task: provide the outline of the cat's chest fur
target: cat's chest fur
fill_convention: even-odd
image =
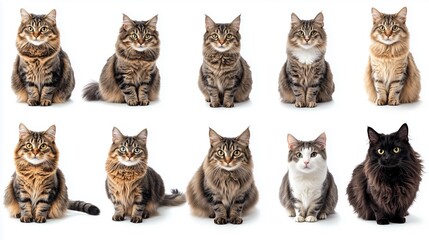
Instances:
[[[289,169],[289,184],[292,191],[292,195],[302,203],[304,207],[308,207],[313,201],[319,198],[322,194],[323,185],[326,179],[327,173],[327,169],[322,169],[319,171],[309,174],[305,174],[294,169]]]
[[[310,65],[314,63],[321,58],[321,53],[318,49],[314,48],[307,49],[299,48],[295,48],[290,51],[291,55],[295,58],[302,64]]]

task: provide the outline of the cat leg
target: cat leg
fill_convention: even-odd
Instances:
[[[292,88],[293,93],[295,97],[295,107],[300,107],[298,108],[305,107],[306,107],[306,100],[304,88],[301,85],[297,84],[292,84],[291,88]]]
[[[227,108],[231,108],[234,107],[234,97],[236,93],[237,89],[237,86],[235,86],[236,81],[237,83],[239,81],[235,79],[227,79],[224,81],[230,83],[234,83],[235,84],[228,84],[225,88],[223,94],[223,106]]]
[[[300,202],[298,202],[294,204],[295,206],[295,222],[304,222],[305,220],[305,214],[306,212],[304,208]]]
[[[114,206],[115,212],[113,216],[112,215],[112,220],[115,221],[123,221],[125,216],[125,206],[119,202],[114,202]]]
[[[143,82],[138,88],[138,94],[139,104],[143,106],[145,106],[149,105],[150,102],[149,97],[150,86],[149,84],[151,83],[147,82]]]
[[[227,224],[227,211],[225,207],[222,202],[222,198],[221,198],[220,194],[215,194],[217,195],[213,195],[212,207],[215,213],[214,223],[217,224]]]
[[[27,88],[26,86],[28,96],[27,103],[30,106],[36,106],[40,105],[40,97],[38,87],[32,82],[27,82]]]
[[[316,107],[317,105],[316,100],[317,102],[317,98],[319,91],[320,87],[318,85],[316,86],[310,86],[307,88],[306,95],[306,106],[310,108]]]
[[[376,92],[376,104],[380,106],[382,105],[386,105],[387,101],[387,90],[383,80],[375,79],[374,81]]]
[[[40,106],[50,106],[52,104],[53,94],[55,87],[51,86],[48,86],[44,85],[41,91],[40,102]]]
[[[138,97],[135,86],[130,84],[126,84],[125,82],[130,82],[133,80],[123,80],[119,85],[119,86],[124,97],[126,103],[130,106],[136,106],[139,104]]]
[[[317,222],[320,209],[321,209],[319,204],[315,203],[312,203],[308,208],[306,214],[305,221],[308,222]]]
[[[400,95],[402,91],[403,85],[403,81],[401,80],[396,80],[391,82],[389,87],[388,104],[394,106],[401,104],[400,103]]]
[[[230,215],[229,213],[230,219],[230,223],[235,224],[240,224],[244,221],[243,220],[241,217],[244,204],[246,201],[244,194],[236,198],[230,209]]]
[[[401,216],[396,216],[394,217],[389,219],[389,221],[393,223],[397,223],[402,224],[406,222],[406,218]]]
[[[145,204],[144,204],[141,202],[135,202],[132,207],[131,222],[134,223],[140,223],[143,221],[143,217],[147,218],[149,217],[149,213],[146,211],[145,210]],[[144,215],[146,216],[143,216]]]

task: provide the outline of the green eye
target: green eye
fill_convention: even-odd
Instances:
[[[138,154],[142,152],[143,151],[139,148],[138,147],[134,148],[133,152],[136,154]]]
[[[44,143],[43,143],[40,145],[40,149],[46,149],[47,147],[48,146]]]
[[[385,29],[386,28],[382,25],[377,28],[381,31],[384,31]]]
[[[233,35],[231,34],[227,34],[226,37],[227,40],[229,40],[233,38]]]
[[[124,153],[126,151],[126,147],[125,146],[121,146],[119,149],[119,152]]]
[[[379,155],[383,155],[385,151],[382,149],[378,149],[377,152]]]
[[[33,147],[31,143],[28,143],[24,146],[28,149],[31,150]]]
[[[241,155],[241,151],[240,150],[236,150],[233,152],[233,156],[236,157],[240,156]]]
[[[317,156],[317,152],[312,152],[310,156],[312,157],[312,158]]]
[[[298,158],[302,158],[302,153],[300,152],[298,152],[294,155]]]
[[[399,153],[401,149],[399,147],[395,147],[394,149],[393,147],[393,152],[395,153]]]
[[[398,31],[399,29],[400,28],[396,25],[395,24],[392,28],[393,31]]]
[[[39,30],[42,32],[45,32],[49,29],[47,27],[43,27]]]
[[[130,38],[134,40],[138,39],[138,35],[135,33],[134,33],[130,35]]]
[[[224,151],[220,150],[218,150],[217,153],[217,155],[223,157],[224,155]]]
[[[28,26],[27,29],[29,32],[34,32],[34,28],[32,26]]]
[[[219,39],[218,38],[218,35],[215,33],[211,35],[211,38],[215,40]]]
[[[152,35],[148,33],[148,34],[145,35],[145,40],[148,40],[152,38]]]

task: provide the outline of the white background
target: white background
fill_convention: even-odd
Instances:
[[[0,239],[56,239],[63,237],[93,237],[98,239],[175,237],[192,239],[253,238],[285,239],[289,237],[320,238],[345,237],[355,239],[382,237],[388,239],[402,239],[411,235],[428,236],[429,189],[425,173],[416,200],[410,209],[406,224],[379,226],[374,222],[359,219],[349,204],[345,192],[354,167],[364,160],[368,146],[366,130],[369,125],[381,133],[390,133],[398,130],[404,122],[408,123],[411,144],[421,155],[425,165],[429,152],[427,145],[427,116],[423,110],[428,108],[427,63],[427,39],[426,20],[428,4],[424,1],[336,1],[332,0],[294,1],[257,0],[237,1],[210,0],[132,1],[10,1],[0,0],[0,117],[0,188],[2,195],[14,171],[13,152],[18,139],[18,126],[22,121],[30,130],[43,131],[53,124],[57,127],[57,144],[61,154],[59,165],[66,177],[70,198],[88,201],[101,207],[101,215],[93,216],[69,211],[63,219],[50,220],[45,224],[22,224],[18,219],[10,218],[5,208],[0,206]],[[160,214],[139,224],[112,221],[113,206],[106,196],[104,188],[105,173],[104,166],[111,140],[111,132],[114,125],[126,135],[137,135],[144,127],[148,129],[149,164],[163,177],[166,189],[177,188],[184,192],[189,181],[202,162],[209,148],[208,130],[210,126],[221,135],[230,137],[237,136],[250,126],[251,136],[250,145],[253,154],[255,180],[260,193],[260,199],[254,210],[245,217],[242,225],[215,226],[213,220],[191,216],[189,205],[159,208]],[[18,103],[10,85],[12,66],[16,56],[15,39],[20,20],[20,7],[32,13],[45,14],[55,7],[57,11],[57,24],[60,30],[62,47],[69,54],[77,82],[71,100],[65,104],[56,104],[50,107],[30,107],[23,103]],[[114,52],[117,35],[122,22],[122,12],[136,20],[146,20],[158,14],[158,26],[161,42],[161,54],[158,61],[161,77],[160,99],[145,107],[130,107],[124,104],[113,104],[101,102],[86,102],[81,98],[82,88],[92,80],[98,81],[101,70],[106,61]],[[371,6],[385,13],[397,13],[404,6],[408,7],[407,25],[411,34],[411,49],[422,76],[421,101],[412,104],[379,107],[367,100],[363,79],[368,56],[369,34],[372,25]],[[328,43],[326,58],[331,65],[336,86],[332,102],[318,105],[315,109],[298,109],[291,105],[281,103],[277,89],[279,72],[286,58],[286,39],[290,26],[290,16],[293,11],[302,19],[313,19],[321,10],[324,14]],[[287,147],[286,136],[289,132],[302,141],[315,139],[322,131],[327,133],[328,165],[340,190],[336,214],[316,223],[297,223],[287,216],[278,199],[278,192],[286,167]],[[230,22],[241,13],[242,55],[251,67],[254,83],[249,102],[236,105],[234,109],[210,108],[197,87],[198,72],[202,61],[202,42],[205,29],[204,13],[217,22]]]

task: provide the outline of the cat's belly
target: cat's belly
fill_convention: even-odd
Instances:
[[[387,85],[388,85],[393,81],[402,80],[406,71],[407,65],[407,63],[406,58],[394,59],[371,58],[372,75],[375,80],[381,80]]]
[[[307,209],[316,199],[320,198],[320,197],[322,193],[323,182],[321,183],[313,181],[296,181],[290,180],[292,192],[293,197],[299,200],[304,208]]]

